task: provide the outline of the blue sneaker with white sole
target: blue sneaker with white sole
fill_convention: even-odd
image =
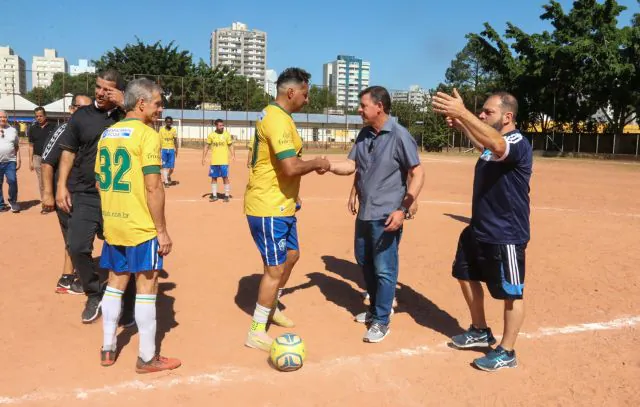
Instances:
[[[505,368],[514,368],[518,366],[515,351],[507,351],[499,345],[497,348],[490,351],[483,357],[475,359],[473,363],[476,367],[484,371],[493,372]]]
[[[479,347],[488,347],[495,344],[496,340],[492,333],[490,328],[481,329],[475,328],[472,324],[469,329],[461,334],[451,337],[451,341],[453,346],[460,349]]]

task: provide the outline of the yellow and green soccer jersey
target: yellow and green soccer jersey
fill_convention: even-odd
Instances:
[[[157,236],[157,232],[146,201],[145,174],[160,173],[161,158],[160,154],[161,140],[157,132],[137,119],[124,119],[103,132],[98,144],[95,170],[97,182],[99,183],[105,240],[111,245],[126,246],[135,246]]]
[[[277,161],[292,157],[301,156],[302,142],[292,117],[277,104],[271,104],[262,111],[256,125],[256,131],[252,153],[251,171],[245,194],[245,211],[246,215],[261,217],[284,216],[293,216],[295,212],[296,200],[298,196],[301,176],[288,177],[284,175],[278,165]]]
[[[225,130],[222,133],[212,132],[208,135],[207,139],[207,143],[211,150],[211,165],[229,165],[229,147],[233,142],[230,134]]]
[[[175,140],[177,136],[177,131],[175,127],[173,127],[169,130],[166,129],[166,126],[163,126],[159,132],[162,142],[162,149],[170,149],[175,150]]]

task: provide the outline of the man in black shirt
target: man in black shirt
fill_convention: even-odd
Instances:
[[[92,258],[93,242],[96,234],[101,235],[102,219],[99,194],[96,185],[94,166],[97,153],[96,148],[101,135],[104,130],[123,118],[125,114],[117,107],[123,105],[124,80],[116,70],[107,70],[97,75],[95,90],[95,100],[91,105],[81,108],[74,114],[60,138],[59,145],[62,150],[59,166],[59,175],[56,194],[56,206],[70,215],[68,233],[67,237],[70,256],[82,283],[84,291],[88,298],[82,314],[82,323],[91,323],[99,317],[101,301],[103,292],[100,279]],[[130,285],[126,290],[135,294],[135,286]],[[125,316],[128,301],[125,301],[123,315]],[[134,320],[131,312],[130,319]],[[124,325],[129,324],[121,320]],[[127,292],[124,297],[129,297]]]
[[[63,269],[62,275],[59,279],[56,288],[56,293],[83,294],[82,284],[74,270],[68,250],[68,246],[67,237],[69,214],[55,207],[55,195],[56,185],[58,178],[58,167],[60,156],[62,151],[59,146],[58,142],[66,128],[68,123],[63,123],[54,131],[48,139],[43,150],[41,170],[44,190],[42,202],[43,210],[48,211],[56,210],[63,237],[65,247]],[[74,96],[73,101],[69,109],[72,116],[78,108],[89,105],[93,102],[91,98],[85,95],[78,94]]]
[[[47,121],[46,111],[43,107],[39,106],[34,109],[35,118],[36,122],[31,127],[28,132],[29,150],[29,167],[31,171],[35,171],[37,175],[41,201],[43,197],[43,185],[41,173],[41,162],[43,150],[46,141],[54,130],[55,126]],[[44,208],[40,213],[48,213]]]

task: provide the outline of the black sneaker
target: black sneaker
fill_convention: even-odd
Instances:
[[[55,292],[57,293],[64,294],[68,293],[69,290],[74,280],[75,276],[72,274],[63,274],[59,279],[57,283]]]
[[[228,195],[225,195],[223,201],[223,202],[228,203],[230,199]]]
[[[135,320],[135,316],[132,312],[128,312],[124,311],[123,312],[118,323],[118,325],[124,328],[129,328],[135,326],[136,322]]]
[[[209,199],[210,202],[214,202],[218,201],[219,198],[217,196],[211,195],[211,197]]]
[[[86,324],[90,323],[96,320],[100,316],[101,310],[101,297],[89,297],[85,305],[85,308],[82,313],[82,322]]]
[[[68,294],[78,295],[83,294],[84,294],[84,290],[83,289],[82,284],[79,278],[75,277],[75,278],[72,283],[68,289]]]

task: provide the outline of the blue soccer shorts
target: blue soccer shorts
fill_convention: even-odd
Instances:
[[[275,266],[285,263],[288,250],[299,250],[297,230],[297,220],[295,216],[279,217],[259,217],[247,215],[248,224],[255,243],[262,257],[264,264],[268,266]]]
[[[175,165],[175,150],[173,149],[162,149],[161,152],[162,168],[174,169]]]
[[[228,177],[228,165],[211,165],[209,171],[209,177],[213,178],[224,177]]]
[[[161,270],[163,267],[163,257],[158,254],[158,238],[154,238],[135,246],[123,246],[111,245],[106,241],[104,242],[100,261],[100,268],[111,270],[115,272],[126,272],[133,273],[156,270]]]

